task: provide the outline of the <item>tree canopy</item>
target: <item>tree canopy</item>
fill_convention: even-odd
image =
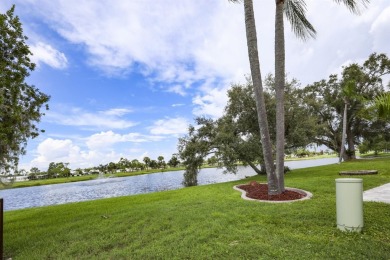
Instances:
[[[200,167],[207,158],[212,155],[215,156],[214,162],[218,165],[225,168],[225,172],[236,172],[238,163],[252,167],[254,171],[261,175],[265,173],[264,167],[258,167],[264,163],[260,140],[260,133],[257,120],[255,96],[252,83],[249,78],[246,84],[234,84],[228,92],[228,102],[222,117],[216,120],[201,117],[196,119],[196,126],[190,126],[188,135],[179,139],[179,153],[186,168],[185,179],[184,183],[187,185],[196,185],[196,175]],[[296,80],[286,81],[286,101],[288,108],[286,111],[286,149],[292,150],[305,146],[313,142],[317,129],[317,121],[315,117],[310,116],[300,97],[299,83]],[[275,118],[275,85],[273,76],[268,76],[264,82],[266,87],[265,96],[267,111],[273,120],[270,120],[270,129],[274,130],[276,125]],[[275,131],[271,131],[271,140],[275,140]]]
[[[26,79],[35,68],[35,64],[31,62],[30,57],[32,55],[26,42],[27,38],[23,33],[22,25],[18,17],[14,15],[15,5],[4,14],[0,14],[0,114],[0,171],[8,172],[17,169],[19,156],[25,154],[25,149],[28,139],[37,137],[42,130],[38,129],[38,123],[43,114],[40,110],[44,104],[48,110],[49,96],[43,93],[33,85],[26,84]]]
[[[328,80],[322,80],[309,85],[303,89],[302,94],[305,101],[312,115],[318,117],[318,122],[321,126],[317,135],[316,143],[324,145],[339,153],[342,143],[342,118],[346,101],[348,105],[347,110],[346,131],[348,150],[342,155],[345,159],[354,158],[355,150],[355,145],[359,144],[362,138],[369,138],[383,132],[387,132],[390,130],[388,125],[381,119],[372,115],[370,108],[374,99],[384,93],[383,76],[390,74],[390,61],[385,54],[372,53],[369,57],[362,65],[355,63],[344,67],[340,77],[339,75],[330,75]]]

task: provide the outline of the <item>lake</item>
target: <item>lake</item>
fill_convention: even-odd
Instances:
[[[13,210],[33,207],[37,207],[75,202],[123,196],[184,188],[182,184],[184,171],[174,171],[126,177],[112,178],[105,178],[79,182],[49,185],[10,189],[0,191],[0,195],[4,200],[4,210]],[[249,167],[239,167],[238,174],[223,174],[223,169],[210,168],[202,169],[198,175],[198,185],[202,185],[226,182],[243,179],[256,173]],[[337,158],[294,161],[285,162],[285,165],[293,169],[303,168],[331,164],[339,162]]]

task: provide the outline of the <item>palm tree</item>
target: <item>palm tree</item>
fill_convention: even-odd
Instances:
[[[247,42],[249,60],[255,96],[258,121],[261,137],[263,156],[267,174],[268,189],[269,195],[279,194],[278,181],[275,174],[275,170],[273,160],[272,146],[269,133],[268,121],[266,112],[263,88],[258,53],[257,35],[252,0],[244,0],[244,6],[245,22]],[[238,0],[230,0],[233,2],[241,2]]]
[[[276,0],[275,25],[275,85],[276,107],[276,177],[278,181],[278,194],[282,193],[285,190],[284,185],[284,167],[285,145],[285,112],[284,105],[285,71],[285,50],[284,27],[284,13],[286,13],[286,17],[292,26],[292,30],[299,38],[306,39],[310,37],[314,37],[316,32],[314,28],[306,18],[305,14],[306,10],[305,2],[300,0]]]
[[[348,107],[353,100],[359,100],[363,102],[364,98],[358,95],[356,91],[356,82],[353,80],[349,80],[343,84],[342,89],[342,95],[344,103],[343,122],[342,130],[341,145],[339,157],[339,162],[340,164],[344,158],[344,161],[348,159],[348,158],[345,147],[347,136]],[[352,148],[349,144],[348,147],[350,151],[354,151],[353,146]]]
[[[270,195],[281,194],[284,190],[284,147],[285,143],[284,138],[285,133],[284,122],[284,96],[285,74],[285,51],[284,28],[284,13],[291,24],[293,32],[300,38],[304,40],[315,36],[316,31],[306,18],[305,14],[306,10],[306,5],[304,0],[276,0],[275,31],[275,92],[277,100],[276,131],[276,171],[273,163],[272,152],[272,147],[270,139],[267,116],[265,106],[259,59],[258,57],[256,28],[252,0],[244,0],[244,6],[246,33],[248,50],[248,54],[255,95],[256,103],[264,160],[266,168],[269,193]],[[360,12],[357,5],[357,0],[333,0],[339,3],[344,3],[352,12],[356,13]],[[364,5],[370,0],[360,0]],[[242,2],[239,0],[229,0],[232,2]]]
[[[285,14],[292,27],[292,29],[296,36],[304,40],[315,37],[316,32],[314,28],[306,18],[305,14],[306,10],[306,5],[304,0],[275,0],[276,4],[275,25],[275,91],[277,103],[276,106],[276,178],[278,179],[279,193],[284,192],[284,155],[285,151],[284,147],[285,143],[284,138],[285,132],[284,123],[285,125],[284,110],[284,96],[285,74],[285,47],[284,30],[283,15]],[[370,0],[333,0],[337,3],[342,3],[353,13],[359,13],[359,9],[358,2],[361,2],[364,7]]]
[[[150,165],[151,159],[148,157],[144,157],[143,160],[145,164],[146,169],[148,169]]]
[[[160,168],[165,168],[165,164],[164,157],[162,156],[158,156],[158,163]]]
[[[304,2],[291,0],[276,0],[275,38],[275,75],[277,106],[277,158],[276,173],[273,161],[272,145],[270,139],[266,109],[265,108],[263,88],[257,46],[257,38],[253,6],[252,0],[244,0],[245,21],[248,53],[255,96],[259,126],[260,130],[264,161],[266,168],[269,195],[281,194],[284,190],[284,102],[285,68],[284,30],[283,17],[283,12],[286,12],[287,17],[299,26],[293,27],[293,30],[299,35],[309,35],[313,34],[314,29],[304,16]],[[240,2],[240,0],[229,0],[232,2]]]

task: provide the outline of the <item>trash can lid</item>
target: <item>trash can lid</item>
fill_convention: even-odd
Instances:
[[[335,179],[336,183],[359,183],[363,182],[363,180],[359,178],[337,178],[339,179]]]

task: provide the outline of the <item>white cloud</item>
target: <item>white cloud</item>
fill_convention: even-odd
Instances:
[[[139,69],[147,76],[163,82],[170,91],[183,95],[185,90],[197,81],[221,79],[232,81],[244,80],[244,74],[249,73],[243,12],[243,4],[233,4],[227,1],[176,1],[172,0],[160,1],[117,1],[113,4],[101,1],[69,0],[31,0],[22,2],[25,8],[35,14],[68,41],[83,46],[86,50],[89,63],[109,73],[126,73],[134,69]],[[388,50],[388,8],[388,0],[378,0],[363,10],[361,16],[351,14],[344,5],[338,5],[331,1],[308,1],[308,18],[318,31],[317,39],[306,42],[297,40],[286,23],[287,72],[304,82],[310,83],[325,77],[324,75],[347,59],[353,60],[354,56],[366,57],[378,47],[383,51]],[[264,75],[273,71],[274,25],[274,3],[271,1],[263,3],[254,3],[257,26],[261,67]],[[337,58],[337,50],[346,50],[344,57]],[[375,36],[369,35],[370,27]]]
[[[186,105],[182,103],[175,103],[177,104],[173,104],[170,106],[175,107],[180,107]]]
[[[92,1],[68,1],[39,1],[39,8],[41,13],[58,33],[71,42],[84,45],[90,55],[89,62],[93,65],[109,71],[126,70],[135,62],[139,62],[149,68],[155,69],[163,65],[161,71],[165,71],[166,65],[176,64],[188,60],[191,54],[187,46],[202,35],[206,27],[208,18],[202,15],[204,8],[208,7],[208,11],[212,13],[215,6],[205,1],[198,3],[187,1],[169,1],[159,2],[119,1],[115,4]]]
[[[381,12],[372,24],[370,31],[371,34],[374,39],[373,44],[374,49],[378,51],[386,53],[390,53],[390,44],[389,46],[390,39],[389,34],[390,36],[390,26],[389,28],[390,20],[390,6],[389,6]]]
[[[61,52],[57,50],[50,45],[42,42],[39,42],[34,45],[31,45],[30,48],[31,52],[33,53],[32,60],[35,63],[39,66],[42,62],[56,69],[63,69],[67,67],[68,63],[67,59],[64,53]]]
[[[184,88],[182,87],[184,86],[178,85],[175,85],[168,87],[167,91],[170,92],[178,94],[182,96],[186,96],[187,94]]]
[[[227,93],[229,87],[226,83],[225,87],[215,88],[209,88],[205,87],[204,94],[199,94],[193,98],[193,104],[196,106],[193,110],[193,114],[197,116],[208,116],[214,119],[216,119],[222,116],[223,112],[228,100]]]
[[[114,109],[110,109],[106,111],[102,111],[99,113],[109,116],[119,116],[119,117],[130,113],[133,112],[132,110],[124,108],[112,108]]]
[[[130,120],[123,119],[122,117],[132,112],[131,110],[124,108],[120,108],[110,109],[105,111],[91,112],[87,112],[80,108],[75,108],[61,107],[54,111],[48,111],[45,119],[49,122],[61,125],[76,126],[80,126],[92,129],[124,129],[132,127],[138,124]]]
[[[73,161],[72,159],[76,158],[80,153],[80,148],[74,144],[70,139],[65,139],[61,140],[57,139],[47,138],[42,142],[38,145],[36,153],[37,153],[36,157],[31,161],[31,165],[39,168],[44,169],[48,166],[50,162],[68,162]]]
[[[187,133],[189,123],[187,119],[180,117],[176,117],[178,118],[167,118],[159,120],[156,121],[152,127],[150,127],[150,132],[151,134],[160,135],[172,135],[176,136],[181,135]]]
[[[69,42],[84,46],[87,53],[88,63],[92,66],[99,68],[108,74],[127,73],[135,68],[155,80],[164,82],[168,90],[183,95],[186,89],[196,82],[211,78],[225,78],[236,79],[248,71],[248,62],[245,55],[246,48],[243,13],[243,6],[239,4],[232,4],[227,1],[217,2],[211,2],[206,0],[196,1],[179,1],[169,0],[161,2],[149,1],[118,1],[114,4],[96,1],[62,0],[54,1],[46,0],[32,1],[25,3],[26,8],[34,10],[34,14],[39,14],[47,24]]]
[[[160,136],[151,136],[145,135],[138,133],[118,134],[111,131],[106,131],[108,132],[103,132],[95,134],[87,138],[86,143],[89,149],[110,149],[114,144],[121,143],[142,143],[147,142],[158,141],[163,138]]]
[[[77,138],[77,144],[72,140],[68,138],[61,139],[47,138],[38,144],[33,156],[34,156],[30,163],[22,163],[19,167],[28,170],[33,167],[37,167],[42,170],[46,170],[50,162],[70,162],[69,167],[73,169],[78,168],[85,168],[118,161],[122,157],[133,159],[139,158],[141,154],[147,153],[147,149],[137,146],[141,143],[150,143],[160,141],[165,137],[154,135],[145,135],[137,133],[120,134],[110,131],[93,134],[86,138]]]

